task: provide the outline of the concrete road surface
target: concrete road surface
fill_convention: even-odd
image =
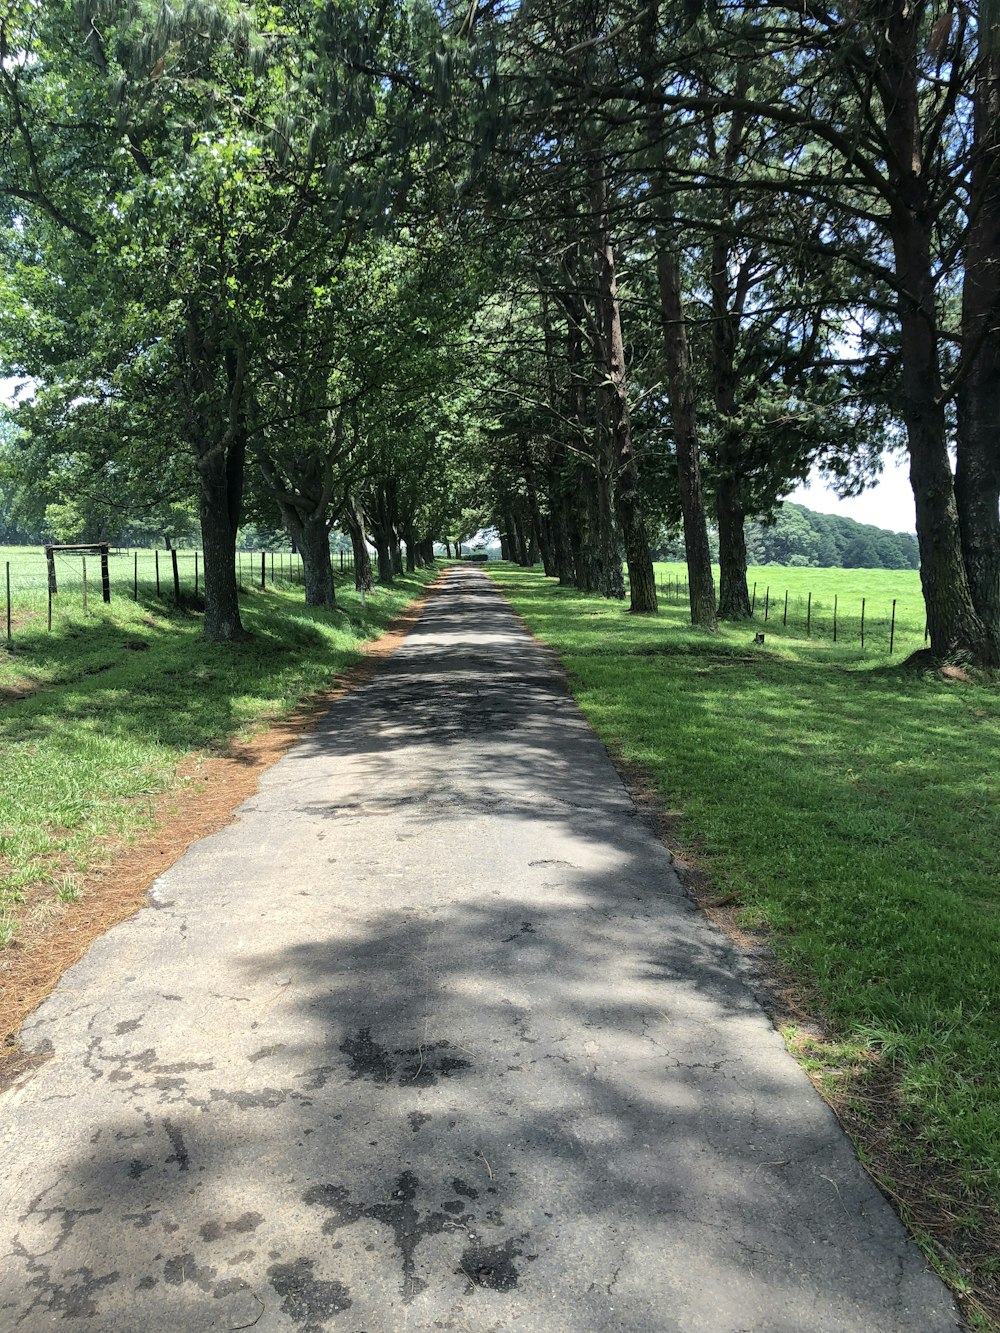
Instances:
[[[408,640],[376,679],[335,704],[322,726],[269,770],[233,825],[196,845],[156,883],[153,905],[99,940],[25,1026],[24,1045],[54,1051],[30,1081],[0,1100],[0,1331],[66,1328],[75,1333],[201,1333],[206,1330],[391,1333],[401,1330],[542,1333],[934,1332],[962,1327],[954,1307],[742,982],[728,944],[689,904],[664,849],[638,817],[603,749],[567,695],[552,657],[529,638],[482,572],[464,569],[447,578]]]

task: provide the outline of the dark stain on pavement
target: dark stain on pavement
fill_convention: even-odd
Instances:
[[[265,1220],[261,1214],[254,1212],[247,1212],[235,1219],[223,1222],[212,1220],[205,1222],[200,1229],[200,1234],[203,1240],[210,1242],[217,1240],[230,1233],[245,1234],[253,1232]]]
[[[418,1112],[410,1112],[408,1116],[411,1131],[415,1133],[419,1131],[423,1124],[429,1122],[432,1118],[429,1114]]]
[[[502,1292],[513,1290],[518,1286],[520,1274],[513,1260],[524,1255],[519,1243],[524,1239],[510,1238],[499,1245],[485,1245],[477,1241],[472,1243],[463,1251],[460,1268],[456,1272],[464,1275],[469,1281],[468,1293],[472,1291],[476,1286]]]
[[[203,1291],[209,1293],[213,1292],[216,1270],[211,1267],[198,1265],[193,1252],[189,1251],[169,1258],[164,1265],[163,1275],[166,1283],[173,1286],[179,1286],[186,1282],[192,1282]]]
[[[533,925],[526,921],[521,924],[520,930],[504,938],[502,942],[511,942],[518,939],[523,936],[536,933]]]
[[[388,1051],[372,1039],[370,1028],[362,1028],[342,1042],[338,1049],[350,1059],[351,1080],[364,1079],[388,1082],[394,1071]]]
[[[391,1053],[371,1037],[371,1029],[366,1027],[345,1038],[338,1049],[350,1059],[350,1080],[364,1079],[386,1085],[395,1078],[401,1086],[434,1087],[440,1077],[448,1077],[471,1067],[469,1061],[460,1056],[449,1054],[452,1044],[444,1040],[409,1048],[397,1048]],[[309,1071],[307,1089],[323,1086],[332,1070],[326,1066]]]
[[[179,1171],[188,1171],[190,1163],[190,1157],[180,1128],[168,1120],[163,1120],[163,1126],[174,1152],[165,1158],[165,1163],[176,1162]]]
[[[104,1288],[119,1281],[120,1275],[117,1270],[98,1277],[89,1267],[83,1266],[67,1274],[67,1278],[75,1280],[72,1285],[64,1285],[53,1280],[50,1267],[25,1255],[27,1269],[32,1275],[26,1286],[29,1292],[38,1292],[25,1312],[25,1317],[41,1305],[49,1316],[61,1315],[64,1319],[97,1317],[98,1311],[95,1296]]]
[[[415,1274],[415,1250],[421,1240],[454,1226],[454,1220],[445,1212],[431,1211],[421,1215],[415,1203],[419,1182],[413,1172],[407,1170],[400,1175],[389,1199],[368,1205],[354,1202],[348,1188],[328,1183],[312,1187],[302,1195],[304,1203],[329,1209],[333,1214],[323,1224],[323,1234],[331,1235],[361,1219],[377,1220],[387,1226],[392,1232],[401,1257],[403,1302],[408,1305],[427,1285]]]
[[[346,1311],[352,1304],[347,1286],[335,1280],[318,1280],[313,1275],[315,1260],[299,1258],[292,1263],[274,1263],[267,1271],[272,1287],[282,1299],[282,1311],[294,1321],[302,1333],[322,1333],[329,1317]]]
[[[416,1048],[396,1050],[396,1054],[405,1060],[398,1079],[401,1085],[430,1086],[436,1085],[439,1077],[446,1077],[470,1068],[470,1062],[462,1057],[445,1054],[450,1048],[450,1043],[443,1040]]]

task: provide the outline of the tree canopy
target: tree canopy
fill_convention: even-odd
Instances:
[[[28,381],[1,464],[12,532],[44,522],[74,536],[198,517],[205,556],[206,635],[224,641],[242,636],[233,559],[241,521],[283,525],[304,556],[308,600],[331,606],[330,531],[349,535],[361,584],[433,558],[433,544],[495,523],[507,556],[652,615],[657,609],[650,551],[663,528],[682,531],[695,622],[748,616],[746,562],[802,522],[779,499],[817,464],[847,492],[866,484],[889,446],[908,452],[931,648],[937,656],[1000,661],[1000,60],[992,11],[935,0],[866,0],[848,5],[619,6],[614,0],[523,0],[518,6],[154,0],[14,0],[0,21],[0,238],[5,254],[0,316],[1,369]],[[903,546],[806,524],[790,557],[908,565]]]

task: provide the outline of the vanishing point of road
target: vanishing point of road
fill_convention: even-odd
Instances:
[[[0,1098],[0,1331],[66,1328],[74,1333],[182,1333],[243,1329],[341,1333],[453,1330],[457,1333],[759,1333],[934,1333],[963,1327],[953,1305],[746,987],[729,944],[691,906],[663,847],[638,815],[602,747],[567,694],[553,657],[529,637],[483,573],[461,569],[444,579],[404,644],[377,676],[336,702],[321,725],[269,770],[232,825],[195,845],[157,881],[150,905],[100,939],[23,1028],[24,1046],[53,1052],[29,1080]]]

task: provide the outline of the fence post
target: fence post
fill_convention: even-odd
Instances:
[[[83,611],[86,616],[88,613],[88,589],[87,574],[86,557],[82,556],[82,589]]]
[[[195,597],[197,597],[199,592],[199,552],[195,549],[194,556],[194,589]]]
[[[175,597],[175,604],[179,606],[181,598],[179,574],[177,550],[172,546],[171,551],[172,573]]]
[[[266,552],[262,551],[261,554],[261,590],[266,590]]]
[[[865,598],[862,598],[861,611],[861,624],[860,629],[861,645],[862,651],[864,647],[865,614]]]
[[[138,602],[138,549],[134,553],[134,600]]]
[[[810,590],[808,594],[807,609],[807,637],[811,637],[811,599],[812,595]]]
[[[783,626],[787,626],[788,598],[789,594],[787,588],[784,597]]]
[[[344,556],[344,552],[342,549],[339,554],[340,564],[340,572],[343,573],[345,564]]]
[[[102,587],[102,599],[104,603],[109,604],[111,600],[110,585],[109,562],[109,554],[108,547],[104,546],[101,550],[100,554]]]
[[[54,553],[51,547],[46,546],[46,557],[49,589],[51,594],[56,594],[58,590],[57,585],[57,579]]]
[[[154,552],[155,562],[156,594],[159,599],[161,593],[159,563],[159,553],[157,548]]]
[[[837,620],[838,614],[838,595],[835,593],[833,620],[833,640],[835,644],[837,642],[838,630]]]
[[[275,580],[274,553],[272,549],[271,554],[271,582],[273,587]]]
[[[752,599],[751,604],[751,616],[754,616],[756,597],[757,588],[757,584],[755,580],[753,587]]]
[[[764,621],[767,622],[769,614],[769,585],[766,590],[765,601]]]
[[[12,644],[11,592],[10,575],[10,561],[6,562],[6,619],[7,641],[8,649]]]
[[[47,621],[48,631],[51,632],[52,628],[52,601],[53,595],[51,582],[48,587],[48,610]]]
[[[897,599],[894,598],[892,604],[889,653],[892,656],[894,649],[894,637],[896,610]]]

